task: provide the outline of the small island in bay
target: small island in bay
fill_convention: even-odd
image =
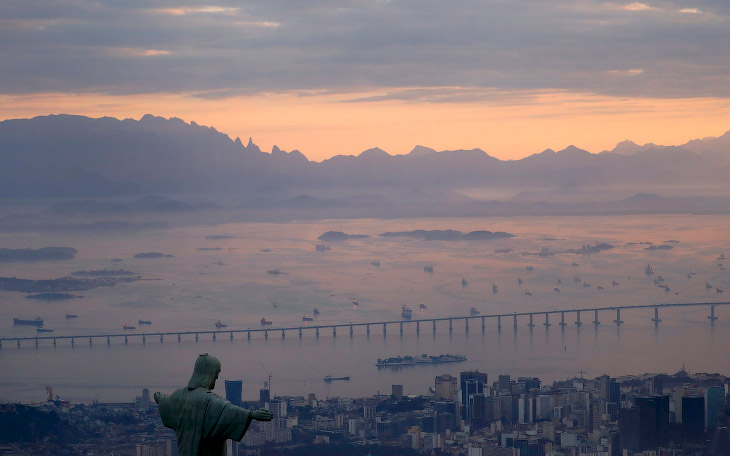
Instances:
[[[77,250],[69,247],[45,247],[38,249],[14,249],[0,248],[0,262],[34,261],[70,260],[76,256]]]
[[[41,293],[24,296],[27,298],[30,299],[55,300],[62,300],[80,298],[84,297],[79,295],[74,295],[67,293],[50,292],[46,293]]]
[[[174,257],[174,255],[164,254],[157,252],[142,252],[144,253],[139,253],[134,255],[135,258],[145,259],[154,258],[160,258],[165,257],[169,258]]]
[[[119,269],[98,269],[94,270],[82,270],[73,272],[72,275],[77,276],[99,277],[116,276],[124,276],[135,275],[136,273],[127,270]]]
[[[579,249],[571,249],[567,251],[568,253],[581,254],[593,254],[598,253],[604,250],[609,250],[615,248],[615,246],[605,243],[599,243],[592,246],[587,244],[583,246]]]
[[[451,241],[474,240],[479,241],[511,238],[516,236],[510,233],[498,231],[494,232],[483,230],[474,231],[466,233],[451,229],[445,230],[418,230],[394,232],[386,232],[379,235],[383,237],[404,237],[420,239],[428,241]]]
[[[317,238],[319,240],[331,242],[332,241],[340,241],[352,239],[360,239],[369,238],[369,235],[355,234],[348,234],[343,232],[337,231],[329,231],[324,233]]]
[[[652,250],[650,251],[657,250],[666,250],[673,249],[673,247],[672,245],[664,244],[662,245],[653,245],[644,249],[645,250]]]
[[[104,286],[114,286],[118,283],[124,283],[142,280],[157,280],[155,279],[143,279],[140,275],[123,277],[107,276],[77,279],[72,277],[64,277],[53,279],[42,279],[38,280],[26,279],[21,279],[14,277],[0,277],[0,290],[7,291],[14,291],[26,293],[57,293],[75,291],[82,291]],[[39,298],[40,299],[49,299],[44,297]]]

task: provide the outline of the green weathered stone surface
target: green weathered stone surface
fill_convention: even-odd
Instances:
[[[242,439],[252,420],[268,421],[272,419],[271,413],[265,410],[252,411],[236,406],[212,392],[221,369],[221,364],[218,359],[207,354],[201,354],[196,361],[193,374],[187,386],[177,390],[169,396],[156,392],[153,397],[159,405],[159,411],[164,425],[176,431],[179,456],[225,456],[225,443],[228,438],[238,441]]]

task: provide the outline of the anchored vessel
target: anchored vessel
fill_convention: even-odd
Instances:
[[[340,380],[349,381],[351,377],[347,376],[339,377],[334,377],[331,375],[327,375],[324,377],[324,381],[327,382],[331,382],[335,380]]]
[[[263,318],[260,320],[261,326],[273,325],[271,321],[268,321],[264,318]]]
[[[405,305],[402,305],[402,310],[401,314],[402,318],[407,319],[411,319],[412,313],[412,309],[411,309]]]
[[[29,326],[33,326],[42,327],[43,325],[43,320],[39,317],[34,318],[36,319],[25,319],[13,318],[13,322],[15,326],[24,325]]]
[[[221,320],[218,320],[215,324],[216,328],[222,328],[227,327],[227,325],[222,323]]]
[[[302,318],[302,321],[313,321],[313,317],[310,317],[305,314]]]
[[[435,356],[431,355],[423,354],[418,356],[402,356],[384,359],[378,359],[376,364],[378,368],[393,367],[398,367],[433,364],[437,364],[466,361],[466,356],[457,354],[456,355],[444,354]]]
[[[127,323],[126,322],[123,326],[123,329],[126,330],[133,330],[137,328],[134,326],[132,326]]]

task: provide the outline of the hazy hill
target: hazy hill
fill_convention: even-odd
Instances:
[[[549,149],[521,160],[501,161],[481,149],[437,151],[418,145],[408,155],[392,155],[376,147],[355,156],[336,156],[318,163],[310,161],[298,151],[286,152],[274,147],[271,153],[262,152],[250,138],[245,145],[239,138],[233,139],[211,127],[148,115],[139,120],[106,118],[94,119],[80,116],[54,115],[0,122],[0,197],[73,197],[197,193],[235,194],[246,200],[246,206],[269,205],[271,193],[306,194],[313,189],[391,188],[401,197],[414,188],[444,190],[467,187],[552,188],[584,188],[611,185],[639,186],[658,185],[726,184],[730,161],[730,132],[721,137],[694,140],[681,147],[664,147],[651,144],[640,146],[629,141],[621,143],[612,151],[594,154],[573,146],[557,152]],[[130,209],[183,211],[190,209],[171,200],[140,200]],[[103,211],[107,209],[87,202],[86,207],[60,207],[61,211]],[[309,206],[325,206],[340,203],[319,198],[308,202]],[[307,202],[293,201],[282,206]]]

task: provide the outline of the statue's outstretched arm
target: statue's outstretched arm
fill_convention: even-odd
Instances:
[[[271,421],[273,418],[273,414],[267,410],[263,409],[258,409],[260,410],[254,410],[250,412],[250,415],[253,420],[262,421]]]

